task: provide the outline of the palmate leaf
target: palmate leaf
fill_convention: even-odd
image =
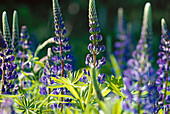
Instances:
[[[20,106],[14,105],[17,110],[23,113],[30,114],[31,113],[36,114],[35,110],[36,111],[40,110],[36,108],[35,105],[35,100],[34,99],[30,99],[26,98],[23,94],[22,96],[18,97],[13,100],[15,103],[19,105]]]
[[[105,83],[106,83],[108,88],[113,92],[120,96],[125,97],[121,91],[120,92],[119,88],[122,87],[122,82],[121,84],[117,83],[121,81],[119,81],[120,79],[119,80],[115,78],[114,79],[113,81],[107,74],[106,76]]]

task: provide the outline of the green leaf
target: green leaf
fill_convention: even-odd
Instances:
[[[116,75],[116,77],[119,77],[117,78],[122,77],[122,74],[119,66],[114,55],[112,53],[110,56],[111,63],[113,68]],[[123,83],[123,79],[121,78],[122,83]]]
[[[58,79],[54,77],[51,77],[51,79],[55,81],[57,83],[67,84],[68,83],[64,80],[62,79],[64,78],[60,78]]]
[[[99,102],[99,107],[103,110],[105,114],[109,114],[109,109],[107,105],[105,104],[106,103],[97,99],[98,104]],[[114,113],[113,112],[113,114],[114,114]],[[115,114],[116,114],[116,113],[115,112]]]
[[[67,106],[66,109],[66,114],[72,114],[72,112]]]
[[[37,61],[32,61],[36,64],[37,64],[43,68],[45,68],[45,66],[43,62]]]
[[[125,97],[120,91],[118,88],[118,86],[114,84],[114,81],[113,83],[108,75],[106,75],[106,81],[105,82],[110,89],[115,93],[120,96]]]
[[[87,98],[86,96],[85,104],[87,104],[88,105],[90,101],[90,99],[92,95],[92,83],[90,82],[88,93]]]
[[[0,95],[0,98],[16,98],[20,96],[20,94],[16,95]]]
[[[68,85],[57,84],[53,84],[47,87],[50,88],[62,88],[67,86]]]
[[[79,81],[80,77],[81,78],[83,74],[83,71],[80,75],[79,71],[79,69],[76,74],[75,80],[73,81],[73,85],[74,84]]]
[[[72,94],[75,98],[80,100],[80,99],[79,95],[73,86],[69,85],[66,86],[66,87]]]
[[[121,114],[122,110],[121,103],[122,99],[118,100],[112,107],[112,114]]]
[[[50,94],[50,96],[55,97],[62,97],[71,98],[75,100],[75,98],[70,95],[60,95]]]
[[[50,96],[49,94],[42,102],[38,107],[38,108],[42,108],[40,107],[47,101]]]
[[[51,112],[52,114],[53,110],[51,109],[45,109],[47,110],[42,110],[43,113],[50,113]]]
[[[102,92],[103,97],[106,97],[104,96],[108,95],[108,92],[109,94],[111,90],[109,89],[107,88],[109,87],[107,87],[103,89]]]
[[[53,36],[52,38],[50,38],[44,42],[42,43],[44,44],[39,45],[36,50],[34,56],[36,57],[38,55],[39,51],[43,49],[46,45],[51,43],[55,43]]]

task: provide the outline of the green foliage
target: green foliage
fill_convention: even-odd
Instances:
[[[115,56],[111,54],[110,56],[111,64],[114,70],[115,74],[117,78],[121,79],[121,83],[123,84],[123,80],[121,71],[117,61],[116,60]]]

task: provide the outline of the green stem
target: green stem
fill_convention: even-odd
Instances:
[[[1,94],[3,94],[4,83],[5,79],[5,70],[3,69],[2,77],[2,81],[0,82],[2,82],[1,87]],[[3,62],[2,63],[4,68],[5,62],[5,57],[3,57]]]
[[[140,100],[139,102],[141,95],[142,91],[141,91],[140,87],[141,89],[142,79],[140,77],[139,83],[139,87],[138,100],[138,114],[140,114]]]
[[[23,61],[22,59],[23,64],[22,67],[22,71],[24,71],[24,68],[25,64],[24,66],[25,58],[25,48],[23,48],[23,59],[22,57]],[[21,85],[20,89],[23,90],[23,77],[20,81],[20,85]]]
[[[91,97],[92,87],[92,82],[90,82],[89,89],[86,101],[87,107],[88,105]]]
[[[61,60],[61,64],[62,68],[61,77],[64,77],[64,62],[65,61]],[[60,52],[61,58],[63,55],[62,43],[60,43]],[[61,113],[63,109],[63,103],[61,103]],[[64,93],[63,89],[61,92],[61,95],[65,94]],[[65,101],[64,100],[62,96],[61,98],[61,102]]]
[[[92,80],[91,81],[93,82],[91,82],[93,85],[95,92],[96,97],[100,100],[104,101],[104,99],[101,93],[101,91],[98,84],[97,85],[96,73],[95,68],[91,68],[92,76]]]

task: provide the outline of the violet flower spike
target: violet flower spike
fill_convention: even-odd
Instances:
[[[126,112],[127,111],[135,113],[141,113],[141,110],[144,110],[144,113],[148,113],[152,112],[153,113],[156,111],[157,105],[156,99],[157,95],[157,88],[154,82],[155,76],[154,71],[152,67],[151,62],[149,59],[148,46],[149,45],[147,41],[148,35],[147,33],[150,28],[149,29],[147,25],[151,22],[149,21],[151,14],[151,7],[150,3],[146,3],[144,10],[143,23],[140,40],[139,41],[135,51],[132,54],[133,58],[130,59],[127,64],[128,64],[128,68],[124,71],[124,83],[126,87],[127,88],[122,89],[122,91],[127,97],[127,98],[123,103],[123,108]],[[137,94],[133,94],[133,91],[138,91],[138,93]],[[143,95],[144,92],[147,92],[147,94]],[[131,105],[133,103],[136,105]]]
[[[159,68],[157,72],[158,77],[156,81],[157,87],[158,93],[159,91],[159,96],[157,100],[158,100],[159,107],[160,107],[157,112],[161,109],[161,108],[166,110],[164,111],[168,113],[170,108],[170,95],[169,95],[166,93],[170,91],[169,88],[168,83],[170,82],[169,77],[169,69],[170,65],[169,63],[170,59],[169,61],[170,55],[169,56],[170,52],[170,39],[169,41],[170,37],[170,32],[168,30],[166,23],[164,19],[162,19],[161,22],[162,30],[161,43],[160,48],[160,52],[158,53],[159,59],[158,58],[157,62],[159,66]]]
[[[68,73],[68,72],[73,70],[73,66],[72,65],[68,63],[68,61],[72,61],[72,59],[73,57],[67,53],[71,50],[71,47],[68,42],[69,42],[69,38],[67,38],[65,37],[67,32],[64,25],[64,21],[63,21],[61,12],[60,7],[58,1],[59,0],[52,0],[53,4],[53,13],[54,19],[55,31],[55,35],[54,40],[58,45],[59,46],[51,48],[53,49],[53,50],[58,56],[56,61],[58,65],[54,68],[58,69],[58,75],[60,75],[62,77],[67,77]],[[62,103],[60,104],[61,106],[61,113],[63,109],[63,104]],[[62,96],[64,94],[64,90],[62,88],[61,92]],[[61,98],[61,102],[63,102],[64,100],[64,98]]]

